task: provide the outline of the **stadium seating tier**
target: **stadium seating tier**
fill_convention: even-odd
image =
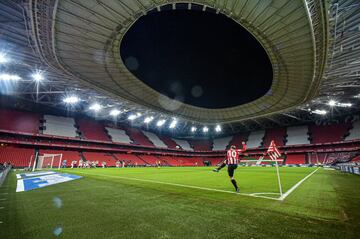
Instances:
[[[45,119],[44,125],[45,129],[43,130],[43,134],[60,136],[65,137],[78,137],[77,129],[75,126],[75,121],[73,118],[65,117],[50,115],[44,115],[44,121]]]
[[[87,139],[105,141],[110,141],[109,137],[105,131],[105,129],[103,125],[101,123],[87,119],[86,119],[81,118],[76,120],[78,126],[80,131],[82,134],[83,138]]]
[[[15,131],[19,132],[32,133],[39,133],[40,119],[40,114],[30,112],[13,110],[11,109],[0,109],[0,129]]]
[[[34,157],[35,153],[35,150],[30,148],[26,148],[11,146],[1,146],[0,149],[0,163],[6,163],[4,162],[10,163],[15,167],[28,167],[31,161],[33,162]]]
[[[310,124],[309,129],[311,136],[311,142],[314,144],[321,143],[336,142],[343,141],[346,134],[351,126],[351,122],[347,122],[349,123],[334,124],[324,125],[311,125]]]
[[[288,164],[303,164],[307,163],[305,161],[306,155],[304,154],[289,154],[286,156],[286,160],[285,163]]]
[[[301,125],[303,126],[298,126],[288,127],[287,130],[287,136],[286,141],[287,139],[286,145],[299,145],[310,144],[308,133],[308,126],[306,125]]]

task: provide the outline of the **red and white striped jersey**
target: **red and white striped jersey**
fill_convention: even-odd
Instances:
[[[241,153],[246,151],[246,144],[243,144],[243,148],[241,149],[229,149],[227,152],[226,163],[227,165],[232,164],[238,164],[239,158],[239,157]]]

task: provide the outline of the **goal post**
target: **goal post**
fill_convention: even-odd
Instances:
[[[36,169],[41,170],[39,169],[51,168],[51,169],[55,168],[60,169],[62,161],[62,154],[44,154],[38,156],[38,161],[36,165]],[[35,165],[35,160],[34,162],[34,167]]]

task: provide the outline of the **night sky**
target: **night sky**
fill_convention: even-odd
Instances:
[[[187,10],[178,9],[188,7],[177,4],[177,11],[168,6],[164,7],[162,12],[153,11],[142,17],[129,29],[122,42],[121,49],[121,56],[127,67],[135,76],[152,88],[163,94],[191,105],[214,109],[240,105],[255,100],[268,92],[272,82],[272,67],[265,51],[255,38],[237,23],[223,15],[214,13],[210,8],[204,12],[199,9]]]

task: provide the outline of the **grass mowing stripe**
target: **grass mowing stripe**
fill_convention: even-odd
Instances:
[[[274,198],[270,197],[262,196],[254,194],[239,193],[231,191],[216,189],[203,187],[188,185],[173,183],[164,182],[160,181],[151,180],[143,179],[133,178],[118,176],[109,175],[101,174],[88,173],[80,172],[75,172],[77,173],[90,175],[107,177],[125,179],[129,180],[138,181],[147,182],[160,184],[187,188],[198,189],[202,190],[219,192],[226,193],[235,194],[244,196],[261,198],[273,200],[279,200],[278,198]]]
[[[312,176],[315,172],[316,172],[321,168],[318,168],[312,172],[305,177],[297,183],[291,188],[281,196],[277,199],[279,200],[283,200],[288,196],[298,187],[307,179]]]

